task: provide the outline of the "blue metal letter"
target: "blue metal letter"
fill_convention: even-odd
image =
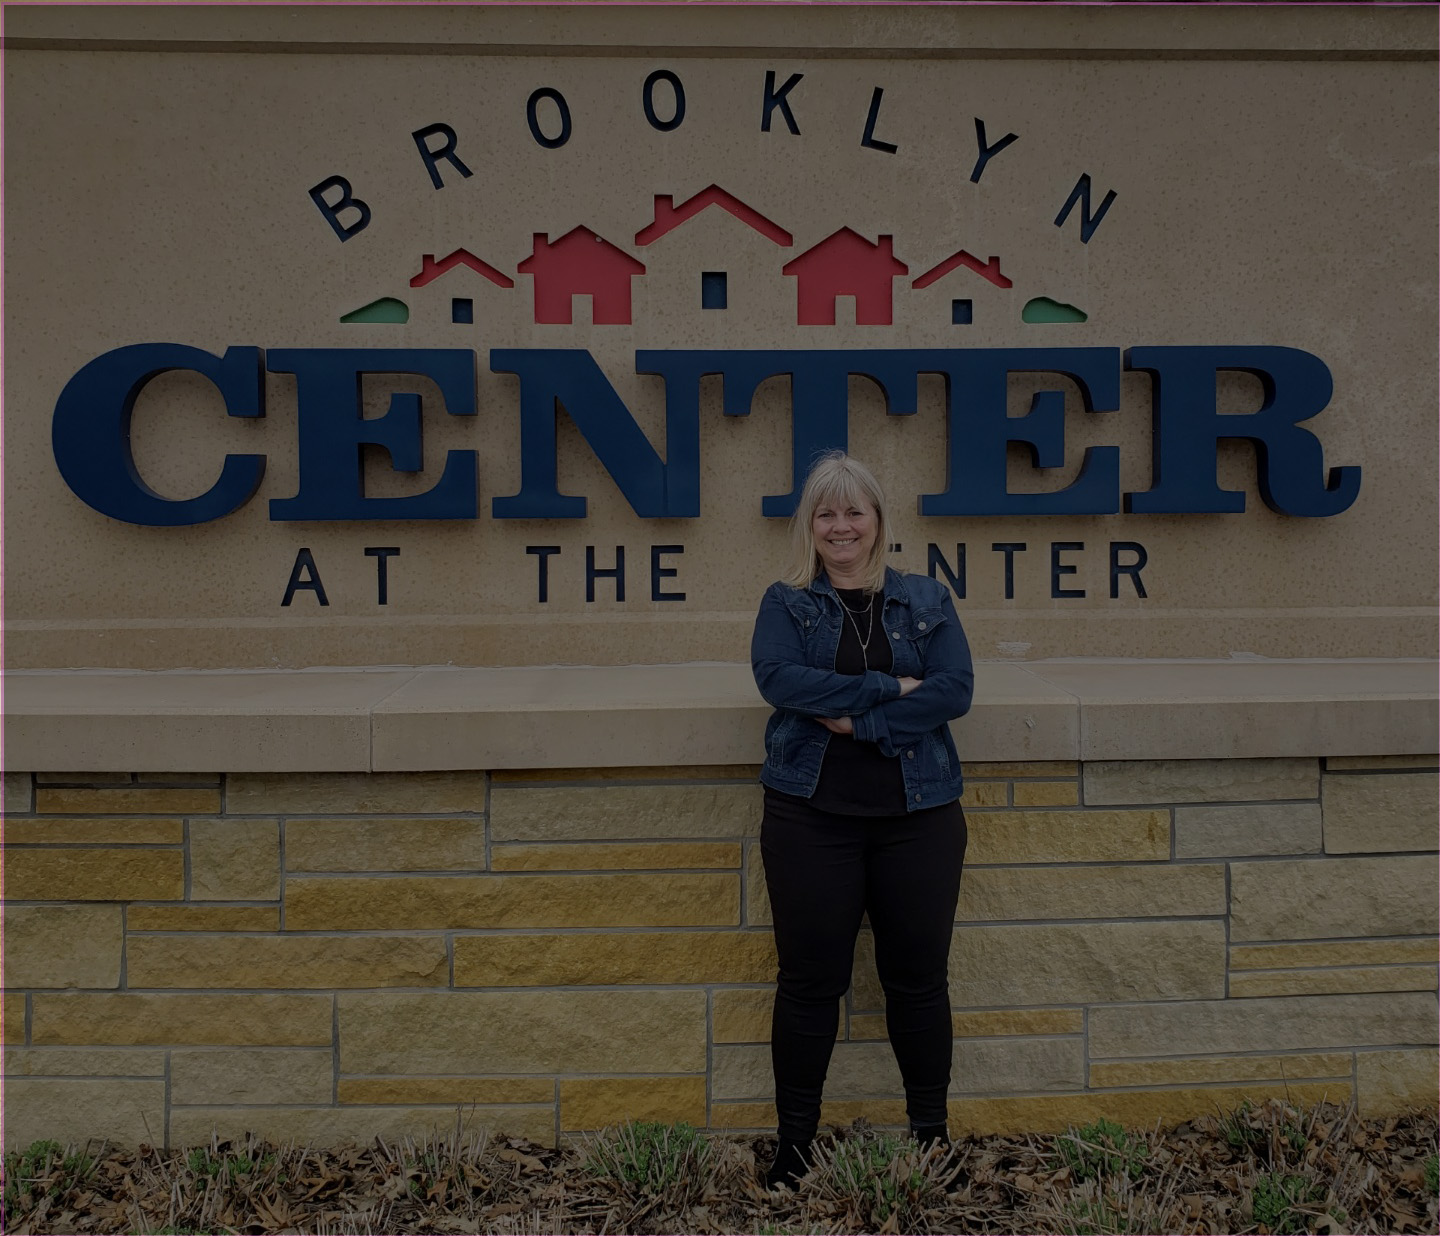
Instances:
[[[418,472],[423,469],[420,396],[408,393],[392,394],[388,413],[375,419],[363,419],[360,396],[363,373],[417,374],[432,378],[441,389],[447,411],[454,415],[475,415],[474,352],[460,349],[283,349],[269,352],[269,371],[296,374],[300,489],[294,497],[269,502],[272,521],[388,519],[472,519],[477,516],[476,451],[451,450],[437,485],[422,494],[388,498],[364,496],[362,453],[365,444],[385,447],[396,471]]]
[[[816,457],[827,450],[848,448],[848,381],[850,374],[871,378],[881,387],[889,415],[912,415],[917,409],[917,372],[925,371],[924,358],[948,353],[907,350],[821,351],[800,350],[784,351],[717,350],[711,351],[637,352],[637,371],[664,373],[670,398],[685,397],[687,407],[698,407],[698,379],[711,373],[723,376],[723,415],[749,416],[755,390],[769,377],[790,375],[792,391],[792,489],[788,494],[764,496],[762,503],[763,516],[787,518],[794,511],[805,479]]]
[[[561,404],[637,515],[645,518],[699,516],[699,465],[698,380],[693,387],[673,381],[669,371],[647,367],[653,361],[687,353],[637,353],[638,373],[663,372],[666,377],[666,462],[662,461],[588,351],[551,349],[493,349],[490,369],[521,376],[521,490],[516,494],[491,500],[495,518],[584,518],[587,510],[586,498],[558,493],[556,447],[556,407]]]
[[[1036,392],[1028,415],[1012,418],[1007,415],[1007,375],[1012,372],[1044,372],[1065,374],[1078,384],[1086,412],[1115,411],[1119,404],[1119,349],[1091,348],[984,349],[939,351],[921,354],[944,359],[925,368],[946,374],[949,406],[947,486],[941,494],[921,495],[919,512],[925,516],[1107,514],[1119,512],[1119,447],[1109,446],[1086,448],[1076,480],[1063,490],[1037,493],[1009,493],[1006,483],[1006,450],[1010,441],[1030,444],[1035,467],[1052,468],[1064,465],[1064,397],[1060,391]]]
[[[189,526],[225,516],[247,502],[258,489],[265,467],[264,455],[227,454],[218,480],[206,493],[188,500],[170,500],[152,490],[137,473],[130,447],[131,416],[138,394],[151,379],[170,370],[190,370],[205,376],[220,389],[229,416],[258,417],[264,416],[262,356],[258,347],[230,347],[221,358],[198,348],[177,344],[153,343],[120,347],[90,361],[68,381],[57,402],[52,422],[52,447],[58,469],[71,490],[92,508],[116,520],[147,526]]]
[[[1269,509],[1292,516],[1328,517],[1346,510],[1356,499],[1362,474],[1358,465],[1325,469],[1321,444],[1314,434],[1297,424],[1318,414],[1328,403],[1334,387],[1330,373],[1320,358],[1299,349],[1274,346],[1159,346],[1128,349],[1125,366],[1153,374],[1153,476],[1150,490],[1126,495],[1125,510],[1136,513],[1237,513],[1245,511],[1245,493],[1219,488],[1216,471],[1216,444],[1221,438],[1246,439],[1254,444],[1260,493]],[[1248,371],[1261,381],[1265,396],[1260,410],[1249,414],[1219,413],[1216,407],[1216,371]]]

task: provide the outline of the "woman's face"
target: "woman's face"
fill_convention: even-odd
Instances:
[[[871,555],[878,529],[878,521],[875,510],[861,498],[852,503],[843,501],[823,502],[818,505],[812,518],[812,531],[817,551],[828,575],[845,577],[863,570]]]

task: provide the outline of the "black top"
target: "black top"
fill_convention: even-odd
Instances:
[[[815,807],[833,813],[851,815],[895,815],[906,811],[906,793],[899,758],[883,756],[876,744],[858,741],[851,736],[831,733],[817,786],[809,802]],[[842,617],[842,632],[836,652],[835,669],[837,673],[858,675],[869,669],[889,673],[894,665],[890,639],[882,621],[883,593],[866,594],[862,589],[834,589],[846,612]]]

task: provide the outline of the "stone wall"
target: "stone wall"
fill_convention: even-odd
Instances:
[[[5,782],[5,1121],[12,1144],[43,1136],[186,1144],[247,1129],[318,1142],[453,1127],[458,1103],[465,1121],[543,1140],[635,1116],[687,1121],[719,1129],[764,1129],[772,1124],[767,1040],[774,956],[757,840],[761,798],[750,766],[441,773],[164,775],[8,773]],[[969,852],[952,957],[955,1043],[951,1120],[957,1130],[1053,1130],[1100,1116],[1138,1124],[1216,1111],[1252,1095],[1357,1101],[1365,1114],[1436,1102],[1436,757],[968,764]],[[904,1115],[867,936],[863,936],[829,1081],[826,1119],[899,1123]]]

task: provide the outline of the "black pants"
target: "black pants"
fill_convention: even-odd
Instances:
[[[967,837],[964,815],[958,803],[896,816],[847,816],[816,810],[806,801],[766,790],[761,846],[773,915],[780,970],[771,1031],[779,1135],[803,1142],[813,1137],[818,1127],[823,1086],[836,1035],[839,1001],[850,985],[854,948],[863,913],[868,913],[874,934],[877,970],[884,991],[888,1033],[904,1083],[909,1118],[914,1126],[944,1123],[951,1066],[952,1035],[948,983],[948,958]]]

